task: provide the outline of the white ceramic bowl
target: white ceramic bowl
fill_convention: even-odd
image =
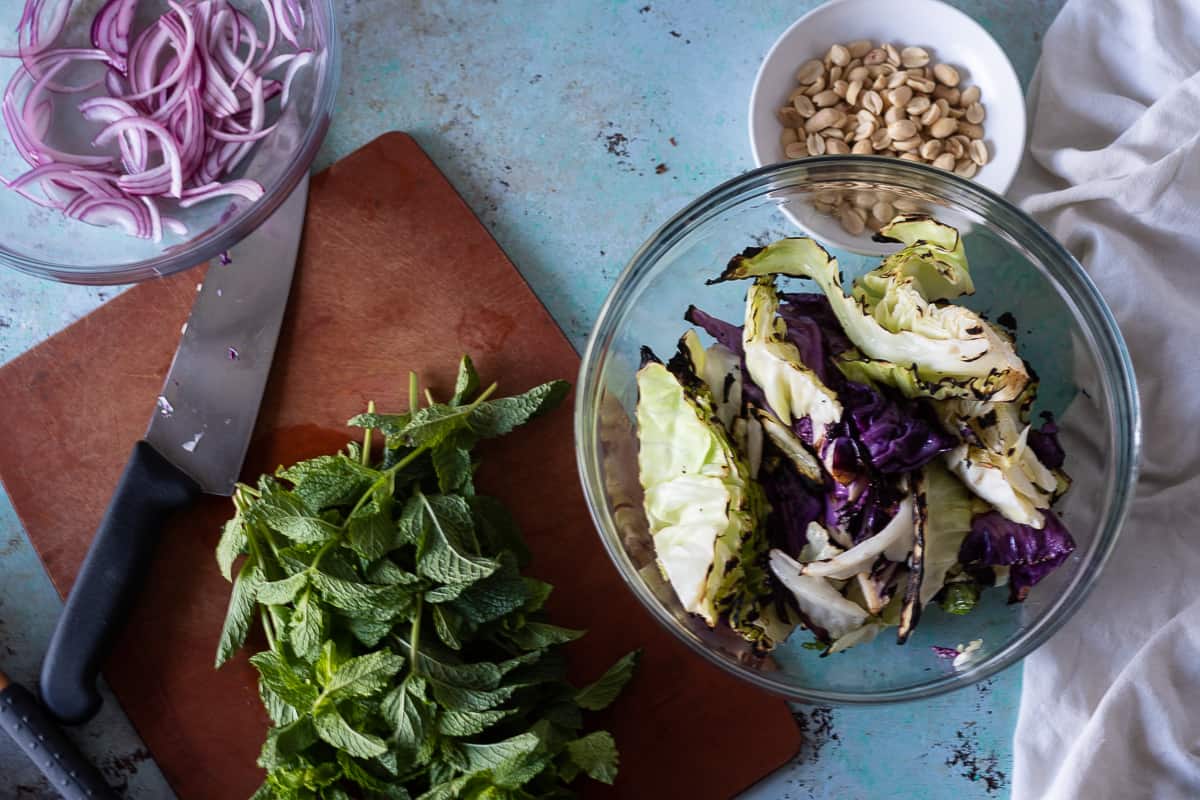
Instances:
[[[984,124],[991,160],[976,173],[975,182],[1002,195],[1010,186],[1024,151],[1026,130],[1025,102],[1014,67],[996,41],[968,15],[938,0],[831,0],[800,18],[779,37],[762,61],[752,90],[749,109],[749,135],[755,165],[761,166],[786,160],[780,141],[781,126],[776,115],[796,85],[795,70],[807,60],[824,57],[831,45],[862,39],[891,42],[900,46],[918,45],[928,49],[934,62],[950,63],[960,71],[964,85],[978,85],[987,114]],[[796,222],[818,238],[834,241],[858,252],[884,253],[868,236],[851,238],[833,218],[815,213],[796,213]]]

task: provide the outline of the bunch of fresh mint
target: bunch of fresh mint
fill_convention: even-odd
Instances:
[[[582,734],[582,711],[601,709],[613,701],[633,673],[637,653],[626,655],[590,686],[579,690],[567,683],[561,645],[584,634],[549,623],[542,608],[553,587],[519,572],[530,558],[514,522],[497,500],[474,492],[472,447],[481,439],[503,435],[557,404],[570,389],[564,381],[547,383],[518,396],[491,400],[495,385],[483,390],[469,358],[462,358],[453,398],[420,407],[416,375],[410,377],[411,412],[397,415],[361,414],[348,423],[366,430],[363,445],[295,464],[235,492],[236,516],[226,524],[216,555],[227,580],[242,555],[217,653],[218,667],[241,647],[257,615],[270,648],[252,656],[265,708],[273,722],[258,762],[269,774],[254,798],[391,798],[508,800],[571,797],[567,785],[582,773],[611,784],[617,771],[617,749],[608,731]],[[387,437],[381,463],[370,464],[372,431]]]

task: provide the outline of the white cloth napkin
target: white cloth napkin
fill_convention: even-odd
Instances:
[[[1195,0],[1069,0],[1044,39],[1043,55],[1029,93],[1032,124],[1029,153],[1012,194],[1072,252],[1092,275],[1117,317],[1135,364],[1143,411],[1144,452],[1136,502],[1115,554],[1088,600],[1068,624],[1025,662],[1022,702],[1015,736],[1013,800],[1200,798],[1200,560],[1200,3]]]

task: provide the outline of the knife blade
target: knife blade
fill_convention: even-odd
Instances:
[[[236,483],[255,424],[288,297],[298,253],[307,200],[307,174],[276,212],[233,250],[230,264],[212,263],[198,293],[144,438],[136,443],[55,628],[40,675],[40,691],[43,704],[59,721],[80,723],[94,716],[101,702],[96,683],[101,666],[148,570],[160,529],[170,515],[191,503],[201,492],[230,496]]]

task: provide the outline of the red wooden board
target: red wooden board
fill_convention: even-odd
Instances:
[[[579,358],[507,258],[433,164],[408,135],[389,133],[313,178],[300,264],[244,477],[341,447],[352,435],[342,424],[373,398],[383,411],[405,402],[407,370],[415,368],[436,391],[451,386],[459,354],[469,351],[485,379],[501,381],[501,392],[512,393],[552,378],[575,378]],[[616,735],[622,759],[618,786],[588,794],[628,798],[726,798],[790,759],[801,741],[786,704],[730,677],[693,655],[657,625],[624,586],[595,534],[577,481],[569,404],[486,450],[480,486],[512,507],[535,555],[532,573],[555,584],[550,611],[558,624],[590,629],[589,636],[569,648],[577,680],[590,680],[618,656],[638,646],[646,651],[637,676],[615,710],[603,720]],[[58,591],[68,592],[133,442],[141,436],[194,297],[198,271],[137,286],[0,370],[0,476]],[[243,658],[215,672],[211,664],[229,589],[212,558],[220,524],[231,512],[228,499],[207,497],[163,532],[151,578],[104,674],[181,799],[247,797],[263,778],[254,762],[267,725],[255,689],[255,672]]]

